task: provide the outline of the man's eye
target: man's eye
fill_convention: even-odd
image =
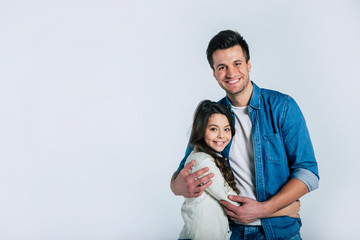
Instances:
[[[223,67],[219,67],[218,70],[221,71],[219,70],[224,70],[226,68],[222,66]]]

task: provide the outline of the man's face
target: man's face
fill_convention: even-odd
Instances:
[[[213,64],[214,70],[213,75],[218,82],[221,87],[225,90],[229,97],[237,95],[242,93],[249,85],[250,80],[249,75],[251,68],[250,60],[246,64],[245,56],[242,49],[239,44],[232,47],[225,49],[220,49],[215,51],[212,56],[214,65]]]

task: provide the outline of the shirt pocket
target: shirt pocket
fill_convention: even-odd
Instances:
[[[264,143],[265,147],[265,154],[266,160],[268,160],[275,163],[280,163],[287,160],[286,154],[282,138],[279,132],[278,132],[274,134],[264,135],[263,138]]]

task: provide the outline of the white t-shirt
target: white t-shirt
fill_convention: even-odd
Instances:
[[[254,153],[252,137],[252,124],[250,119],[248,110],[248,106],[242,107],[238,107],[232,106],[232,110],[234,111],[235,115],[235,130],[236,132],[232,140],[232,142],[229,157],[230,164],[234,174],[236,185],[240,192],[239,196],[251,198],[256,200],[256,189],[255,170]],[[247,225],[261,225],[261,220],[256,220],[258,221],[253,222]]]

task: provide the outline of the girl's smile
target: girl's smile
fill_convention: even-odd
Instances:
[[[212,114],[209,118],[205,133],[205,135],[204,139],[206,144],[214,150],[218,152],[220,152],[224,150],[224,149],[230,141],[231,137],[232,137],[230,125],[228,120],[226,116],[222,114]]]

